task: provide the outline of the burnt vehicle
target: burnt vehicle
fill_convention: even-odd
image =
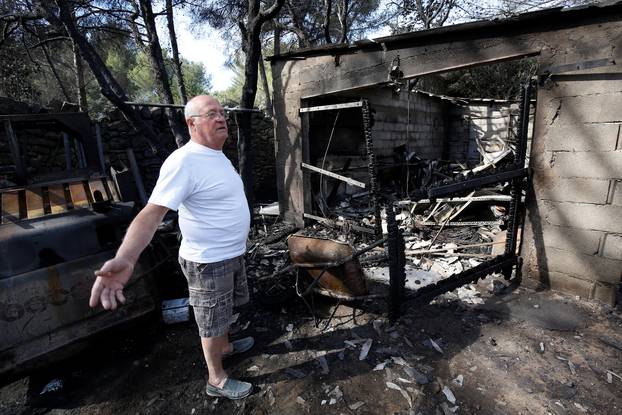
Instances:
[[[97,134],[93,134],[90,120],[84,112],[29,115],[0,115],[4,129],[0,131],[0,196],[1,200],[0,251],[0,379],[8,381],[60,356],[78,342],[104,330],[135,320],[154,312],[156,303],[152,275],[165,256],[149,247],[143,254],[125,291],[127,303],[115,312],[105,312],[102,308],[90,309],[88,303],[95,270],[114,255],[126,228],[136,213],[133,202],[121,202],[117,186],[106,174],[101,143]]]

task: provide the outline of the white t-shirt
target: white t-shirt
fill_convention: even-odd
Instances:
[[[246,242],[250,225],[250,216],[241,178],[222,151],[214,150],[190,140],[187,144],[173,152],[163,163],[156,185],[148,202],[174,210],[178,210],[179,224],[182,236],[179,254],[184,259],[200,263],[210,263],[232,258],[243,254],[246,249]]]

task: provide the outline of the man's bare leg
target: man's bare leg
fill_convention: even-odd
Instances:
[[[223,334],[225,335],[214,337],[201,337],[201,342],[204,355],[208,369],[208,383],[219,388],[222,388],[227,378],[227,373],[223,370],[222,359],[223,351],[229,347],[228,333]]]
[[[229,331],[227,331],[224,336],[225,336],[227,341],[224,344],[224,346],[222,350],[222,355],[224,355],[232,352],[233,350],[233,346],[229,340]]]

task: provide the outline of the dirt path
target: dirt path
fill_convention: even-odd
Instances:
[[[169,327],[150,324],[109,335],[87,351],[32,380],[34,390],[55,377],[64,381],[63,389],[56,393],[43,395],[39,401],[25,402],[29,382],[26,378],[0,389],[0,413],[109,414],[207,413],[292,414],[306,413],[355,414],[528,414],[617,414],[622,412],[622,379],[607,373],[622,375],[622,318],[621,312],[584,303],[546,291],[540,292],[522,287],[507,293],[488,297],[483,305],[468,305],[448,297],[425,307],[407,309],[399,323],[391,327],[381,313],[385,306],[382,301],[368,302],[357,310],[341,304],[326,331],[322,329],[326,319],[316,328],[307,309],[298,301],[293,301],[278,309],[271,310],[252,305],[241,311],[238,327],[250,325],[235,336],[254,335],[257,346],[246,355],[234,358],[226,364],[231,373],[256,384],[254,395],[244,400],[235,402],[207,397],[204,392],[205,368],[192,322]],[[318,313],[328,315],[334,311],[335,302],[319,301],[316,305]],[[371,345],[366,358],[360,360],[366,343]]]

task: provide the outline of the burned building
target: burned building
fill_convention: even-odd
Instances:
[[[279,206],[284,219],[299,225],[329,202],[337,187],[318,176],[338,177],[352,186],[374,188],[374,181],[405,190],[406,198],[423,182],[400,183],[405,175],[393,172],[392,179],[383,178],[383,172],[395,168],[412,153],[423,159],[458,159],[467,165],[474,155],[473,146],[486,140],[476,140],[470,132],[477,128],[476,117],[483,107],[492,115],[498,103],[457,102],[453,98],[435,96],[414,90],[409,80],[432,74],[529,57],[537,61],[538,78],[530,81],[534,91],[526,106],[533,109],[533,123],[522,122],[531,143],[522,163],[527,163],[529,174],[520,249],[522,273],[555,289],[612,304],[616,299],[621,276],[622,159],[619,110],[622,100],[618,50],[622,44],[622,3],[612,2],[582,8],[545,10],[503,20],[469,23],[358,42],[352,45],[335,45],[286,53],[270,58],[275,81],[275,125]],[[505,148],[489,141],[492,166]],[[512,124],[512,106],[507,104],[495,111],[508,114],[504,125]],[[377,171],[366,170],[371,153],[376,158]],[[485,130],[474,135],[485,138]]]

